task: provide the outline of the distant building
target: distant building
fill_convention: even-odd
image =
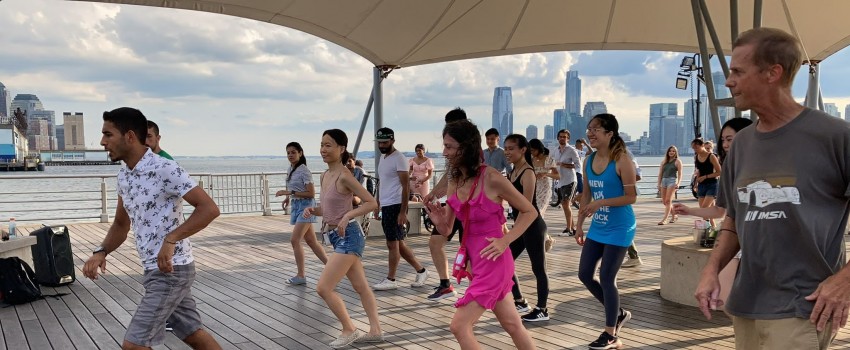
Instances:
[[[825,112],[830,115],[837,118],[841,118],[841,114],[838,110],[838,108],[835,103],[824,103],[824,112]]]
[[[683,139],[688,143],[684,149],[680,148],[679,150],[681,154],[690,154],[694,153],[690,149],[690,142],[697,137],[703,137],[705,128],[704,122],[708,113],[708,100],[706,95],[702,95],[700,99],[690,99],[684,103],[684,134]],[[699,128],[696,127],[697,116],[699,123]],[[697,109],[697,102],[699,102],[699,109]],[[698,130],[699,134],[695,134]]]
[[[55,112],[50,110],[45,110],[43,105],[36,95],[30,94],[17,94],[11,103],[11,110],[15,111],[20,108],[22,112],[25,112],[28,126],[26,131],[29,144],[30,150],[52,150],[58,147],[56,132]],[[43,120],[47,122],[45,129],[40,126],[33,127],[37,120]],[[46,141],[47,147],[42,149]],[[32,133],[45,131],[43,133]]]
[[[28,150],[28,141],[15,125],[11,124],[0,124],[0,161],[22,160],[27,154]]]
[[[64,125],[57,125],[56,127],[56,131],[57,135],[56,137],[57,141],[58,151],[64,151],[65,149],[65,136]]]
[[[492,127],[497,129],[501,137],[501,142],[504,143],[504,137],[510,134],[513,134],[513,110],[511,88],[509,87],[496,87],[494,91],[492,118]]]
[[[63,144],[64,150],[85,150],[84,127],[84,114],[79,112],[72,114],[69,112],[63,112],[64,132],[64,142]]]
[[[607,108],[604,102],[598,101],[592,102],[587,102],[583,110],[582,116],[588,121],[598,114],[607,113]]]
[[[538,130],[537,126],[533,125],[529,125],[526,129],[526,138],[529,140],[538,138]]]
[[[678,140],[681,142],[683,135],[679,136],[669,133],[678,133],[676,126],[680,120],[677,115],[678,104],[674,103],[657,103],[655,104],[650,104],[649,127],[649,137],[650,147],[649,154],[662,154],[671,145],[680,145],[680,143],[672,143]]]
[[[51,139],[48,132],[49,124],[48,120],[44,119],[34,119],[29,122],[28,127],[27,136],[29,144],[29,150],[34,151],[51,150]]]
[[[4,117],[8,117],[12,116],[11,111],[11,94],[4,85],[0,81],[0,116]]]
[[[49,146],[48,150],[54,150],[58,148],[58,142],[56,136],[56,132],[55,111],[41,109],[43,110],[36,110],[32,112],[28,116],[28,123],[32,123],[37,120],[43,120],[47,121],[47,134],[41,134],[41,136],[45,136],[48,138]]]
[[[576,116],[577,117],[581,117],[580,111],[581,105],[581,80],[579,77],[579,72],[570,70],[566,72],[565,97],[565,107],[566,115],[570,117]]]
[[[624,132],[619,132],[620,136],[623,140],[624,142],[628,142],[632,141],[632,139],[630,135]]]
[[[847,117],[850,116],[850,104],[849,104],[845,106],[844,117],[845,120],[849,118]]]
[[[555,109],[553,112],[553,123],[552,125],[555,131],[555,132],[559,131],[563,129],[568,129],[568,122],[567,115],[565,109]]]
[[[35,111],[44,109],[43,105],[36,95],[28,94],[17,94],[11,103],[11,109],[10,113],[18,108],[22,111],[26,113],[28,117]]]
[[[555,129],[553,125],[545,125],[544,128],[544,140],[549,141],[554,140],[555,138]]]
[[[715,89],[715,94],[717,99],[728,98],[732,96],[729,90],[725,85],[726,78],[722,71],[712,72],[712,77]],[[705,116],[703,139],[716,139],[713,122],[710,113],[706,113]],[[730,118],[735,117],[735,111],[734,107],[721,107],[718,106],[719,124],[722,125]],[[707,102],[704,106],[708,106]]]

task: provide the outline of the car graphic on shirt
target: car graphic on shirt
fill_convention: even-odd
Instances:
[[[800,195],[798,190],[794,187],[783,187],[779,186],[773,187],[770,183],[760,180],[744,187],[739,187],[737,191],[738,193],[738,198],[741,203],[746,203],[762,208],[775,203],[785,203],[800,204]]]

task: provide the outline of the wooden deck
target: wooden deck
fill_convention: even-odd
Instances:
[[[339,324],[315,292],[315,283],[323,266],[308,252],[308,286],[288,286],[282,282],[294,274],[295,268],[290,246],[288,217],[241,216],[220,218],[193,239],[197,276],[193,291],[206,326],[226,349],[323,349],[339,332]],[[0,350],[42,349],[117,349],[142,293],[142,270],[131,240],[108,257],[108,274],[96,281],[83,279],[80,269],[92,250],[101,242],[109,224],[86,223],[70,225],[79,281],[67,287],[44,289],[45,293],[61,292],[70,293],[59,300],[48,299],[14,307],[0,308]],[[635,206],[639,221],[637,242],[644,264],[640,267],[620,270],[619,279],[622,305],[633,313],[634,317],[623,330],[622,339],[626,347],[638,349],[724,349],[735,347],[730,320],[718,312],[712,321],[705,320],[696,308],[676,304],[662,299],[659,294],[661,240],[689,234],[689,220],[657,227],[659,200],[642,200]],[[526,324],[540,349],[586,349],[586,345],[597,337],[604,322],[602,307],[585,289],[576,276],[580,250],[571,237],[558,238],[548,262],[551,287],[549,307],[552,321]],[[439,350],[459,348],[447,327],[454,310],[451,299],[435,302],[425,300],[432,288],[409,288],[414,272],[403,262],[398,275],[401,289],[376,293],[386,343],[358,348]],[[484,348],[509,349],[514,347],[491,313],[486,313],[475,331]],[[370,284],[381,280],[386,274],[386,249],[383,239],[368,239],[364,260]],[[350,284],[344,280],[338,288],[359,328],[367,329],[367,319]],[[418,257],[432,273],[428,284],[438,284],[427,248],[427,235],[415,235],[407,239]],[[536,300],[533,276],[527,258],[521,255],[517,265],[524,292],[532,303]],[[549,208],[547,218],[550,232],[559,232],[565,225],[560,209]],[[183,343],[169,333],[165,345],[155,349],[188,349]],[[840,331],[833,348],[850,348],[848,332]],[[446,250],[453,257],[457,242],[452,242]]]

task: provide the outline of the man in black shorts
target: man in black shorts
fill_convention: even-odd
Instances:
[[[576,189],[577,179],[576,171],[581,168],[581,159],[576,149],[569,144],[570,134],[568,130],[564,129],[558,132],[558,137],[559,147],[553,151],[553,156],[560,176],[559,183],[557,190],[565,216],[566,222],[566,227],[561,234],[571,236],[575,234],[574,222],[572,216],[571,202]]]

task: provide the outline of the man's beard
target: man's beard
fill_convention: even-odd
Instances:
[[[389,154],[392,148],[390,147],[378,147],[379,151],[383,154]]]

